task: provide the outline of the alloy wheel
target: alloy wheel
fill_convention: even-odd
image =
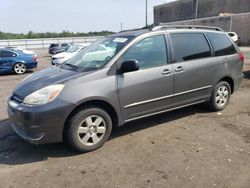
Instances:
[[[84,145],[91,146],[92,146],[98,143],[104,136],[106,132],[106,123],[104,119],[101,116],[97,115],[91,115],[86,118],[81,122],[77,131],[79,141]]]
[[[21,74],[25,73],[26,69],[26,66],[22,63],[17,63],[16,65],[15,63],[14,69],[15,73],[20,74]]]
[[[219,88],[216,93],[216,104],[219,106],[217,107],[222,107],[226,105],[228,101],[229,95],[229,91],[227,87],[226,86],[223,86],[219,87]]]

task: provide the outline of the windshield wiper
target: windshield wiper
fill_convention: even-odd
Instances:
[[[65,65],[71,68],[76,71],[78,71],[79,67],[75,65],[67,63],[66,64],[65,62],[64,67]]]

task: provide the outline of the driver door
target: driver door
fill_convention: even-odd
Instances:
[[[162,35],[156,35],[149,37],[143,39],[138,42],[127,50],[123,55],[121,59],[122,62],[133,60],[137,60],[139,64],[139,69],[140,70],[117,75],[118,90],[119,98],[123,116],[126,122],[146,116],[171,108],[172,104],[173,86],[173,69],[172,64],[168,64],[167,47],[165,37],[162,33]]]

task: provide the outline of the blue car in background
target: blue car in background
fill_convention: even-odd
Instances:
[[[4,48],[0,48],[0,74],[6,73],[10,73],[14,72],[17,74],[22,74],[26,72],[26,70],[32,69],[37,67],[37,58],[35,54],[25,53],[21,51],[12,49]]]

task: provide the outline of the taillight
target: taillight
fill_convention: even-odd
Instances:
[[[241,51],[239,54],[240,60],[243,64],[244,62],[244,55]]]
[[[33,55],[33,61],[36,61],[37,59],[36,55]]]

